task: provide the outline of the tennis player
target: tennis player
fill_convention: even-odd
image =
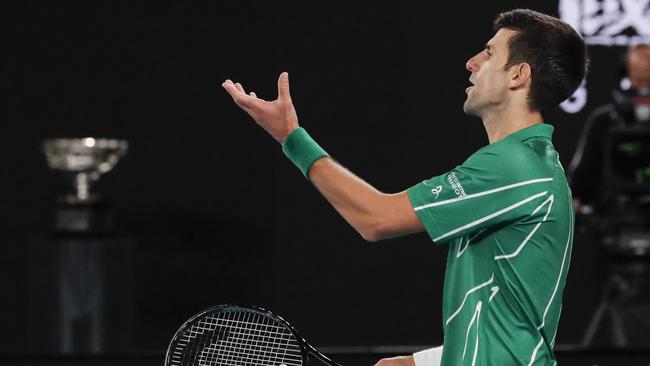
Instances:
[[[500,14],[494,22],[495,34],[480,52],[467,61],[466,67],[470,74],[463,111],[482,120],[489,142],[458,166],[445,173],[423,181],[400,193],[390,194],[380,192],[332,159],[300,125],[290,94],[288,73],[281,73],[278,82],[278,99],[267,102],[246,91],[241,84],[226,80],[222,85],[240,107],[281,144],[283,151],[343,217],[369,242],[423,231],[427,232],[435,244],[449,246],[443,295],[443,317],[444,341],[441,347],[406,356],[380,360],[377,366],[424,365],[551,365],[556,362],[553,351],[562,303],[562,296],[570,261],[574,226],[571,193],[557,153],[552,142],[553,127],[544,120],[543,115],[571,95],[585,76],[588,61],[584,41],[569,25],[556,18],[526,9],[517,9]]]

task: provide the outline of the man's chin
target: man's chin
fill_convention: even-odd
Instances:
[[[465,114],[473,116],[480,117],[479,113],[478,112],[469,102],[469,100],[466,100],[463,105],[463,110]]]

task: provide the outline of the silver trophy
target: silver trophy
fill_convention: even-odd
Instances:
[[[97,199],[97,195],[91,194],[91,185],[104,174],[112,170],[121,158],[128,152],[128,142],[124,140],[108,139],[98,139],[90,137],[84,138],[66,138],[48,139],[43,142],[43,149],[50,169],[62,171],[72,179],[76,193],[65,196],[65,201],[70,204],[78,204],[91,203]]]

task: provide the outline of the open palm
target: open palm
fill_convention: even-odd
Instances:
[[[238,106],[246,112],[278,142],[283,143],[290,132],[299,127],[297,115],[291,99],[290,92],[288,74],[284,72],[280,74],[278,81],[278,98],[272,101],[268,101],[258,98],[254,91],[247,94],[241,83],[234,83],[228,79],[222,85],[230,95]]]

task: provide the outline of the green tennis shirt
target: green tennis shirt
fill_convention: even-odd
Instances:
[[[449,245],[443,296],[443,315],[444,345],[441,365],[551,365],[555,363],[553,350],[562,304],[562,295],[568,271],[572,247],[574,220],[571,194],[559,156],[552,143],[553,126],[541,123],[518,131],[499,141],[479,149],[462,164],[449,172],[422,182],[408,189],[408,195],[416,213],[434,243]]]

